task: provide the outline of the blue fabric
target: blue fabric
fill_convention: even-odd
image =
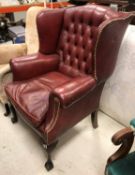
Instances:
[[[127,156],[122,159],[120,159],[110,164],[107,168],[107,175],[135,175],[135,152],[133,152],[127,155]]]
[[[21,37],[16,37],[14,43],[24,43],[25,41],[25,37],[23,36],[19,36]]]
[[[130,125],[134,127],[135,129],[135,118],[130,121]]]

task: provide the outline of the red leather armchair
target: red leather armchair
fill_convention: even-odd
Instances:
[[[41,136],[44,141],[48,155],[48,159],[45,166],[48,170],[52,169],[53,165],[51,160],[50,153],[61,135],[89,114],[91,113],[92,121],[94,127],[97,128],[97,113],[100,98],[103,87],[106,80],[111,74],[114,68],[121,41],[132,15],[115,12],[108,8],[95,5],[85,5],[87,6],[73,7],[65,9],[45,10],[38,14],[37,23],[40,47],[38,53],[20,58],[16,58],[11,61],[11,70],[12,68],[14,82],[7,85],[5,89],[11,105],[11,109],[14,115],[12,122],[17,122],[17,116],[19,116]]]

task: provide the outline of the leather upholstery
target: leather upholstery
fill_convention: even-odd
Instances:
[[[8,88],[8,92],[12,93],[12,100],[16,106],[18,106],[24,114],[25,117],[25,115],[29,116],[30,121],[32,122],[35,127],[39,126],[44,119],[45,119],[45,115],[48,109],[48,102],[49,96],[52,90],[56,87],[70,80],[70,78],[60,73],[56,72],[50,72],[39,77],[35,78],[30,81],[24,81],[20,83],[21,82],[16,82],[12,85],[10,86],[9,84]],[[42,110],[41,108],[42,105]]]
[[[62,105],[64,106],[71,105],[77,101],[80,100],[81,97],[85,95],[90,91],[93,89],[96,84],[96,82],[94,78],[89,76],[86,76],[82,77],[78,77],[73,79],[54,89],[53,94],[57,96],[60,100]]]
[[[51,54],[56,52],[57,44],[61,30],[63,20],[64,10],[65,9],[57,9],[55,10],[49,10],[43,11],[38,15],[37,20],[37,24],[39,39],[39,52],[43,53],[44,54]],[[54,31],[55,29],[55,33]]]
[[[101,25],[99,35],[98,43],[97,47],[95,51],[96,58],[95,65],[96,71],[96,75],[98,82],[104,81],[111,75],[115,65],[117,58],[117,57],[122,40],[124,34],[126,29],[127,29],[127,25],[128,25],[132,18],[132,15],[127,16],[120,14],[120,16],[118,20],[114,19],[110,22],[110,21],[105,22],[106,25]],[[104,60],[103,62],[103,58],[109,58]],[[112,42],[109,42],[110,40]],[[107,49],[102,49],[105,48]],[[115,28],[115,32],[114,30]],[[113,31],[113,35],[112,33]],[[108,40],[109,38],[109,41]]]
[[[83,8],[68,9],[68,10],[64,16],[64,22],[61,36],[58,51],[61,57],[60,71],[64,72],[63,68],[65,71],[71,67],[76,70],[80,72],[88,74],[93,72],[93,59],[92,59],[95,42],[98,30],[98,27],[100,24],[104,19],[100,13],[100,17],[96,16],[96,14],[93,15],[94,8],[90,8],[90,9],[85,7],[85,11]]]
[[[74,7],[63,9],[59,9],[47,11],[42,11],[37,18],[37,25],[39,37],[39,52],[36,54],[20,58],[16,58],[11,61],[11,66],[14,77],[14,82],[6,86],[6,92],[10,101],[14,106],[17,112],[24,119],[40,133],[48,145],[52,143],[58,139],[58,137],[85,117],[92,112],[98,109],[101,94],[105,81],[110,75],[114,68],[119,47],[125,30],[130,20],[130,15],[126,14],[123,18],[121,13],[112,11],[111,9],[105,7],[94,5],[85,5],[87,6]],[[110,37],[111,40],[107,39]]]
[[[36,54],[34,54],[26,56],[20,58],[16,58],[11,61],[10,66],[11,64],[11,69],[13,73],[13,77],[14,81],[20,80],[24,80],[32,78],[36,76],[37,76],[47,73],[45,72],[56,70],[58,66],[59,60],[58,55],[56,54],[48,55],[44,55],[40,53]]]
[[[69,106],[65,108],[60,102],[60,100],[54,96],[50,96],[50,102],[48,111],[46,115],[46,123],[43,122],[39,129],[40,129],[43,134],[47,136],[47,138],[46,142],[48,143],[52,143],[56,140],[64,133],[88,115],[94,111],[98,109],[99,103],[100,98],[104,83],[103,83],[98,86],[97,86],[92,90],[87,93],[83,96],[77,101],[71,105],[67,105]]]

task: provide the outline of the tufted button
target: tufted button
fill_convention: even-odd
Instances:
[[[93,36],[91,32],[90,39],[93,40]]]
[[[67,39],[67,43],[71,42],[70,41],[70,36],[68,36]]]
[[[71,18],[71,22],[74,23],[75,19],[75,14],[73,13]]]
[[[83,49],[85,49],[85,43],[82,44]]]
[[[75,40],[74,45],[77,46],[77,40]]]
[[[64,30],[68,32],[69,28],[69,26],[65,25]]]
[[[92,26],[93,24],[93,23],[91,19],[88,23],[89,26]]]

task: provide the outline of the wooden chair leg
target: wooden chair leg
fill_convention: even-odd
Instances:
[[[9,104],[7,103],[5,103],[5,111],[4,116],[6,116],[10,115],[11,111],[10,110]]]
[[[16,123],[18,120],[17,115],[15,109],[12,104],[10,104],[10,108],[13,116],[12,117],[11,119],[12,123]]]
[[[47,160],[45,164],[45,167],[47,171],[51,171],[49,170],[53,169],[54,166],[51,158],[51,154],[54,149],[56,146],[58,142],[57,140],[55,143],[54,141],[54,143],[50,145],[46,145],[44,146],[46,150],[47,154]]]
[[[95,130],[98,126],[98,117],[97,119],[98,115],[97,117],[98,110],[97,110],[91,113],[91,120],[93,128],[95,128]]]

